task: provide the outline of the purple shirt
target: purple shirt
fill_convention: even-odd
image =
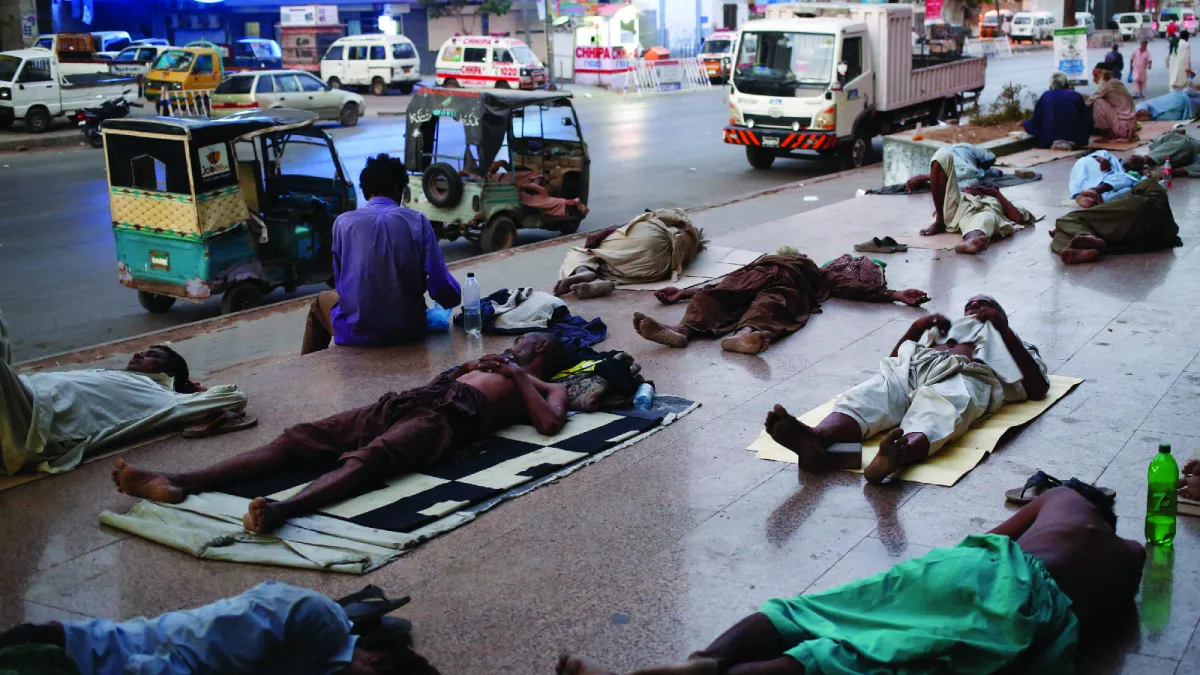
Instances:
[[[460,304],[460,285],[449,273],[429,220],[421,213],[400,206],[388,197],[373,197],[364,208],[340,215],[334,223],[332,252],[335,284],[340,299],[331,312],[335,344],[354,346],[382,346],[420,338],[425,332],[425,291],[444,308]]]

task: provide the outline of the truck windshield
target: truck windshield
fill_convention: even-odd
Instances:
[[[16,57],[4,55],[0,55],[0,82],[13,82],[17,72],[23,60]]]
[[[723,39],[717,40],[709,40],[705,42],[700,53],[707,54],[724,54],[729,52],[731,47],[731,40]]]
[[[795,96],[795,90],[800,87],[825,88],[832,80],[835,36],[828,34],[781,32],[747,32],[742,35],[733,81],[738,90],[746,94],[772,96]]]
[[[157,70],[188,72],[195,55],[190,52],[172,50],[162,54],[155,63],[153,68]]]

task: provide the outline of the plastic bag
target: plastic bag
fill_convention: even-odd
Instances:
[[[1128,75],[1127,80],[1128,84],[1133,82],[1133,74],[1132,67]]]
[[[452,309],[445,309],[435,302],[433,306],[426,309],[426,333],[448,332],[450,329],[450,324]]]

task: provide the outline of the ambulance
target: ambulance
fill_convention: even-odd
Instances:
[[[729,79],[731,68],[731,61],[737,42],[737,31],[718,30],[708,36],[702,46],[700,54],[707,76],[712,83],[724,83]]]
[[[540,60],[526,44],[516,39],[505,37],[477,36],[455,36],[446,41],[439,51],[436,63],[436,85],[446,87],[539,89],[546,86],[547,70]]]

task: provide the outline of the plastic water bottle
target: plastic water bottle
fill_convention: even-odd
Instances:
[[[651,407],[655,395],[655,391],[653,387],[650,383],[642,383],[636,391],[634,399],[634,408],[640,410],[647,410]]]
[[[482,320],[480,296],[480,287],[473,273],[468,273],[466,282],[463,287],[463,302],[464,328],[469,336],[480,336],[482,331]]]
[[[1163,180],[1165,183],[1164,187],[1168,189],[1172,188],[1172,165],[1169,157],[1165,159],[1163,167]]]
[[[1171,445],[1163,442],[1159,447],[1159,451],[1148,467],[1148,484],[1145,535],[1148,543],[1161,546],[1171,546],[1176,532],[1177,508],[1177,482],[1180,475],[1178,466],[1171,453]]]

